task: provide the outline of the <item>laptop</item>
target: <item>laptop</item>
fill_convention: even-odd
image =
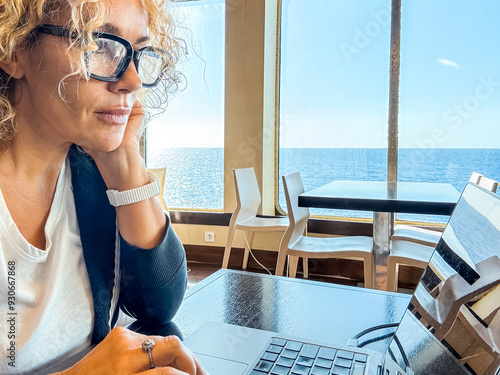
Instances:
[[[205,323],[183,342],[191,349],[210,374],[221,375],[305,374],[310,375],[421,375],[425,374],[440,375],[495,375],[500,374],[500,354],[491,333],[500,331],[500,254],[500,200],[498,196],[470,182],[465,188],[454,210],[405,312],[390,341],[387,351],[383,354],[367,347],[358,348],[356,340],[345,343],[336,342],[333,336],[331,342],[314,342],[266,331],[219,323]]]

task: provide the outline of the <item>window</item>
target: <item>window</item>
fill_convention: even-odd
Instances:
[[[387,131],[389,76],[390,2],[386,0],[282,0],[281,40],[280,105],[279,111],[280,121],[279,175],[300,171],[306,191],[336,179],[371,180],[385,180],[387,167]],[[312,209],[313,214],[357,216],[372,218],[372,212],[339,211]],[[282,185],[280,180],[279,202],[281,207],[286,207]]]
[[[225,11],[224,0],[206,0],[200,1],[179,2],[173,5],[181,37],[187,42],[188,56],[181,62],[179,69],[187,78],[187,88],[171,96],[166,111],[153,119],[148,125],[146,140],[146,159],[148,168],[167,167],[167,173],[165,191],[165,198],[169,208],[223,210],[223,176],[224,108],[224,15]]]
[[[430,181],[451,183],[458,191],[462,191],[471,173],[476,171],[496,180],[500,179],[500,133],[498,129],[500,118],[500,49],[496,47],[499,43],[500,27],[497,19],[500,12],[500,3],[495,0],[483,1],[479,4],[471,0],[411,1],[407,0],[402,4],[400,99],[399,130],[399,154],[398,177],[399,181]],[[401,215],[397,218],[418,219],[415,215]],[[418,220],[431,220],[436,218],[420,216]]]
[[[306,191],[336,179],[383,180],[387,179],[387,158],[390,52],[391,0],[283,0],[281,25],[280,124],[279,175],[296,171],[301,171]],[[399,92],[398,181],[427,181],[451,183],[457,190],[462,191],[471,173],[476,171],[496,180],[500,180],[500,133],[497,129],[500,120],[500,50],[497,46],[500,27],[496,19],[500,11],[500,3],[495,0],[483,0],[480,5],[472,0],[413,1],[401,0],[401,66]],[[351,211],[313,210],[313,214],[369,218],[373,214]],[[433,216],[399,214],[397,219],[439,222],[448,219]],[[281,207],[285,207],[283,191],[280,184],[279,201]]]

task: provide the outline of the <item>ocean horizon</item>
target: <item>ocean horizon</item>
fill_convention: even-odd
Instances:
[[[169,207],[181,209],[223,209],[224,154],[224,148],[172,148],[154,149],[148,148],[147,159],[148,168],[167,167],[167,173],[165,191],[165,198]],[[281,148],[279,158],[279,175],[300,171],[306,191],[337,179],[346,180],[362,180],[385,181],[387,173],[387,149],[377,148]],[[427,149],[411,148],[403,148],[399,150],[398,170],[398,181],[437,182],[451,183],[459,192],[463,190],[472,172],[478,172],[495,180],[500,180],[500,149],[467,149],[431,148]],[[372,218],[371,212],[312,209],[312,215],[363,217]],[[280,178],[279,193],[279,205],[286,210],[286,206]],[[408,220],[425,220],[419,215],[400,215]],[[444,218],[434,217],[427,220],[442,222]]]

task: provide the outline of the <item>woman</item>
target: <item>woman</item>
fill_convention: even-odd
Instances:
[[[158,183],[148,175],[139,152],[139,140],[145,113],[141,103],[146,100],[145,91],[152,90],[163,93],[175,84],[176,43],[164,0],[0,0],[0,272],[1,348],[7,348],[0,361],[0,373],[31,373],[93,344],[100,344],[65,374],[185,374],[205,374],[194,357],[175,337],[145,337],[121,328],[112,329],[117,320],[119,308],[138,319],[158,324],[170,321],[181,303],[187,280],[184,249],[154,195],[158,193]]]

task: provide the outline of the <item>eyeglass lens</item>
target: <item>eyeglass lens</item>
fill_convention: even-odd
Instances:
[[[120,42],[105,38],[96,38],[97,50],[89,53],[87,59],[88,69],[90,73],[103,77],[111,77],[117,75],[129,61],[127,61],[127,48]],[[163,64],[162,58],[158,53],[153,50],[140,51],[138,66],[137,65],[138,74],[142,82],[147,85],[155,83],[160,75]]]
[[[161,73],[163,65],[163,61],[161,57],[156,51],[147,50],[143,51],[139,60],[138,69],[142,82],[149,84],[155,83]]]

